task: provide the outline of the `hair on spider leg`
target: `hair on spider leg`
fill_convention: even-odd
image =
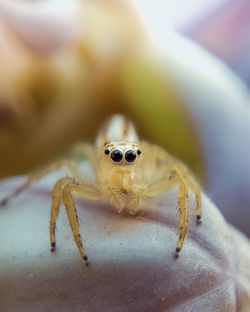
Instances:
[[[178,217],[180,213],[179,208],[179,203],[177,203],[175,208],[176,210],[176,217]]]
[[[169,180],[176,178],[177,174],[178,173],[174,170],[172,170],[169,176]]]
[[[53,233],[55,236],[55,232],[57,229],[55,221],[53,224]]]
[[[74,176],[70,176],[69,179],[70,177],[72,181],[70,182],[75,185],[80,185],[79,179],[78,181],[77,178]]]
[[[85,222],[86,220],[85,221],[86,217],[83,217],[83,209],[81,209],[81,199],[77,198],[75,198],[75,202],[77,211],[77,219],[80,224],[84,224],[84,220]],[[80,209],[77,208],[80,207]]]

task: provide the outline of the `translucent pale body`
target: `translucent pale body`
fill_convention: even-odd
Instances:
[[[56,246],[55,230],[61,202],[64,204],[74,238],[82,258],[88,263],[88,258],[83,247],[79,229],[78,217],[73,196],[74,194],[87,199],[94,200],[111,199],[112,204],[116,211],[120,213],[125,210],[129,215],[138,215],[145,208],[145,202],[152,198],[165,192],[174,187],[178,186],[178,211],[180,223],[179,234],[176,249],[176,256],[181,251],[187,230],[188,222],[188,200],[189,190],[194,192],[196,199],[196,218],[199,223],[201,219],[201,201],[200,188],[198,184],[185,166],[159,146],[143,141],[139,140],[132,122],[120,115],[115,115],[106,123],[99,133],[97,137],[95,146],[80,145],[79,150],[89,158],[95,173],[95,181],[92,183],[88,182],[80,173],[75,163],[70,160],[62,160],[41,171],[29,175],[26,182],[9,197],[12,197],[28,187],[31,183],[52,171],[63,166],[67,167],[71,173],[71,177],[61,178],[55,184],[52,193],[52,197],[50,227],[50,235],[51,251],[54,251]],[[2,202],[2,205],[6,203],[9,198],[5,198]]]

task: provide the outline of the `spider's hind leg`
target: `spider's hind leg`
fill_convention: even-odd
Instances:
[[[4,198],[0,201],[0,207],[6,205],[10,199],[16,196],[24,190],[28,188],[32,183],[40,179],[44,176],[62,167],[64,167],[68,169],[73,176],[77,176],[79,175],[77,167],[73,161],[67,159],[63,159],[58,161],[43,169],[32,172],[27,176],[26,180],[21,186],[16,189],[8,196]]]

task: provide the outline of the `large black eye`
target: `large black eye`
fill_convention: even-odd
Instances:
[[[111,159],[116,162],[120,162],[121,161],[123,157],[123,153],[119,150],[116,150],[112,151],[111,155]]]
[[[133,162],[136,158],[136,153],[132,150],[130,150],[125,153],[125,158],[127,162]]]

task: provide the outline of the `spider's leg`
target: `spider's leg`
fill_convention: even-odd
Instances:
[[[11,194],[0,201],[0,206],[2,206],[6,205],[9,200],[14,197],[27,188],[34,182],[40,179],[44,176],[62,167],[67,167],[70,172],[73,176],[79,176],[79,175],[76,164],[72,161],[70,160],[65,159],[58,161],[43,169],[32,172],[28,175],[25,182],[19,187],[11,193]]]
[[[188,188],[192,190],[195,195],[196,199],[196,204],[197,202],[196,209],[196,218],[198,222],[201,222],[202,211],[201,204],[201,188],[195,178],[190,174],[185,166],[179,163],[175,167],[176,171],[177,171],[179,176],[184,180]]]
[[[188,209],[187,205],[188,201],[188,189],[183,179],[175,171],[175,174],[157,181],[148,186],[144,193],[145,196],[149,196],[151,197],[156,196],[165,192],[171,189],[176,186],[179,188],[178,193],[178,212],[180,223],[179,231],[179,235],[176,248],[176,255],[181,251],[187,230],[188,222]]]
[[[177,256],[180,251],[181,251],[184,241],[187,230],[188,224],[188,205],[187,207],[188,201],[188,190],[185,184],[182,180],[183,179],[178,179],[179,190],[178,193],[178,212],[180,223],[179,231],[179,235],[177,243],[176,252]]]
[[[52,191],[52,199],[50,217],[50,239],[51,249],[52,253],[55,250],[56,246],[56,239],[55,235],[56,225],[56,220],[57,220],[60,208],[60,205],[62,201],[62,195],[63,189],[65,185],[72,182],[72,178],[63,178],[59,180],[55,183],[55,184]]]
[[[79,230],[79,223],[74,201],[73,194],[89,199],[93,200],[97,200],[103,197],[100,191],[92,184],[87,183],[82,180],[77,184],[72,183],[64,185],[63,194],[63,202],[65,206],[67,214],[71,228],[76,244],[83,259],[88,266],[88,258],[84,250]]]
[[[196,218],[198,223],[202,222],[201,221],[202,213],[201,198],[201,194],[200,187],[197,183],[192,177],[188,177],[186,180],[186,182],[189,188],[194,192],[196,199],[197,206],[196,207]]]

